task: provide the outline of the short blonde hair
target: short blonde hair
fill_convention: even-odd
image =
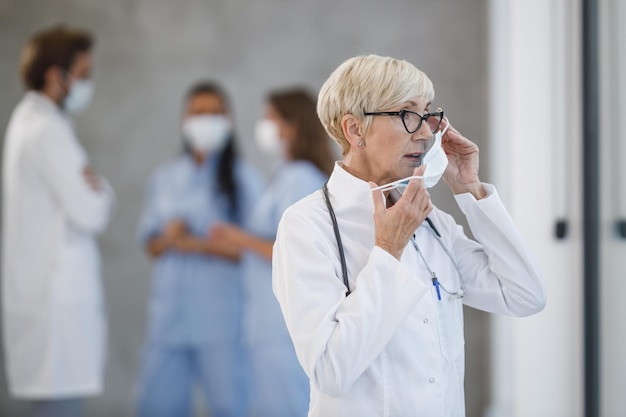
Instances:
[[[364,112],[384,111],[404,103],[415,96],[424,97],[430,101],[434,100],[434,90],[431,80],[421,71],[412,64],[404,60],[374,55],[352,57],[341,64],[330,76],[322,87],[319,93],[317,106],[317,112],[319,119],[329,135],[341,146],[343,156],[347,153],[350,145],[344,135],[341,124],[342,117],[349,113],[363,121],[362,135],[366,135],[372,121],[372,116],[364,116]]]

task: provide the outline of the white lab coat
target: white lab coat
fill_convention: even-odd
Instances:
[[[336,214],[345,252],[351,294],[346,297],[337,245],[328,211],[320,190],[287,209],[280,223],[273,256],[273,287],[280,304],[300,362],[310,379],[311,391],[310,417],[387,416],[459,417],[465,415],[463,383],[464,369],[463,303],[486,311],[524,317],[539,311],[545,306],[545,293],[541,277],[492,185],[484,184],[489,196],[477,202],[470,194],[457,195],[456,200],[467,219],[478,243],[467,238],[451,216],[435,208],[430,216],[455,261],[461,276],[425,221],[416,231],[416,242],[431,270],[435,272],[443,286],[451,292],[464,288],[464,299],[452,298],[444,292],[439,302],[427,267],[411,243],[407,245],[399,261],[374,244],[373,204],[368,184],[351,175],[337,163],[329,182],[331,200]]]
[[[87,165],[87,155],[76,137],[70,118],[45,96],[31,91],[26,94],[13,113],[6,133],[3,169],[3,253],[2,272],[3,324],[5,358],[10,392],[15,396],[34,399],[85,396],[99,393],[102,389],[106,324],[100,274],[100,260],[95,235],[104,230],[108,223],[113,194],[108,183],[104,182],[104,191],[94,192],[85,181],[82,171]]]

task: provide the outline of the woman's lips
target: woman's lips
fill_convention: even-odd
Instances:
[[[404,157],[405,158],[409,159],[414,162],[421,162],[421,161],[423,154],[422,152],[415,152],[417,153],[413,153],[405,154]]]

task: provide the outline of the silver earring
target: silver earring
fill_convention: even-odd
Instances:
[[[363,143],[361,140],[358,144],[358,147],[363,147]]]

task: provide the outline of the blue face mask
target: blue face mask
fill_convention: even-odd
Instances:
[[[448,160],[441,144],[442,138],[449,126],[449,123],[444,130],[434,134],[434,142],[430,150],[423,156],[422,163],[427,165],[423,176],[411,176],[383,185],[374,188],[370,191],[390,191],[396,188],[402,194],[408,185],[409,181],[414,178],[423,179],[426,188],[431,188],[437,184],[441,178],[448,164]]]

